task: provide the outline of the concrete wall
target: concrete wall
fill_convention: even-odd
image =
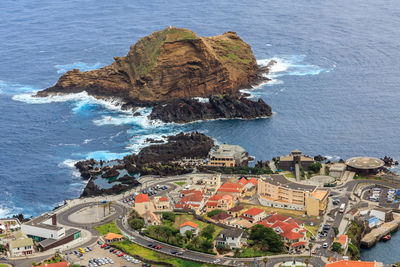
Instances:
[[[293,204],[285,203],[280,202],[270,201],[262,197],[258,196],[258,199],[261,205],[266,206],[279,208],[288,209],[297,210],[301,211],[304,210],[304,206],[302,205]]]
[[[50,238],[56,239],[63,238],[65,235],[65,229],[63,228],[59,230],[56,230],[48,229],[32,225],[24,224],[21,227],[22,231],[27,235],[40,237],[45,239]]]

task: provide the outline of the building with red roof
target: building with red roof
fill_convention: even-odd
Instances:
[[[135,204],[134,208],[139,214],[140,215],[144,214],[145,212],[149,210],[153,211],[154,210],[154,206],[153,203],[150,202],[150,199],[148,195],[146,194],[138,194],[135,199],[134,205]]]
[[[178,209],[192,209],[196,211],[198,211],[204,207],[205,203],[204,195],[203,191],[197,190],[191,189],[193,190],[182,190],[186,192],[181,193],[182,198],[179,202],[179,203],[175,204],[175,208]]]
[[[215,209],[229,210],[234,204],[234,197],[231,195],[227,195],[214,195],[209,198],[207,204],[206,203],[206,208],[207,212],[211,211]]]
[[[281,235],[284,242],[286,246],[289,250],[299,250],[305,248],[306,244],[307,244],[306,229],[302,228],[294,221],[290,221],[289,217],[277,214],[275,214],[258,223],[266,227],[273,229],[280,235]]]
[[[339,242],[341,245],[344,252],[345,253],[347,252],[348,246],[348,236],[346,235],[340,235],[340,236],[336,238],[336,242]]]
[[[172,209],[172,207],[168,198],[164,196],[160,196],[162,197],[154,197],[153,202],[154,207],[155,211],[160,212],[167,211],[171,211]]]
[[[197,235],[199,231],[199,227],[196,223],[189,221],[180,225],[179,230],[182,235],[186,235],[185,234],[186,231],[190,231],[194,234],[192,235]]]
[[[241,198],[246,191],[243,184],[239,182],[234,183],[230,182],[226,182],[217,190],[217,194],[220,195],[231,195],[239,199],[240,198]]]
[[[246,219],[253,223],[256,222],[260,221],[267,216],[264,210],[254,207],[255,208],[250,208],[250,209],[244,212],[243,213],[240,217],[244,219]]]

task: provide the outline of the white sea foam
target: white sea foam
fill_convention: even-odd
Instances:
[[[104,63],[96,62],[98,63],[89,64],[91,63],[78,62],[74,62],[76,63],[61,65],[57,65],[53,66],[57,69],[57,73],[62,74],[63,74],[70,70],[77,69],[81,70],[82,71],[88,71],[98,69],[104,67],[105,65]]]
[[[0,218],[4,218],[10,215],[10,210],[2,205],[0,207]]]
[[[0,80],[0,92],[4,93],[5,94],[14,94],[21,93],[34,92],[38,91],[38,89],[30,86],[18,84],[19,83],[13,83]]]
[[[130,152],[116,153],[105,150],[103,151],[96,151],[86,154],[86,159],[92,159],[92,158],[96,160],[105,160],[107,161],[115,159],[121,159],[126,156],[131,154]]]
[[[80,173],[79,172],[75,167],[75,164],[79,161],[77,160],[67,159],[62,162],[58,164],[58,167],[62,168],[66,168],[71,169],[71,174],[75,177],[80,177]]]
[[[94,140],[92,139],[85,139],[83,142],[83,144],[87,144],[91,142],[92,141]]]
[[[209,98],[198,97],[194,97],[193,99],[199,101],[201,103],[209,103]]]

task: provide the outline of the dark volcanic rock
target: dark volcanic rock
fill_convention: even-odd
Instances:
[[[120,173],[115,169],[117,168],[111,168],[111,169],[107,171],[107,172],[102,175],[103,178],[110,178],[119,176]]]
[[[213,139],[203,134],[195,132],[196,133],[181,133],[177,135],[168,137],[168,142],[164,144],[160,144],[148,146],[143,148],[136,157],[136,164],[152,163],[161,162],[166,162],[178,160],[184,158],[205,158],[210,150],[214,145]]]
[[[140,184],[140,183],[136,181],[136,183],[132,182],[131,184],[119,184],[115,185],[111,188],[107,189],[102,189],[93,182],[93,180],[90,180],[87,184],[83,191],[81,195],[81,197],[86,197],[93,196],[106,195],[119,194],[130,189],[134,186],[136,186]]]
[[[389,167],[393,165],[399,165],[399,162],[394,160],[393,158],[388,156],[383,156],[385,157],[380,159],[383,161],[384,161],[385,165],[385,166],[389,166]]]
[[[323,162],[323,161],[327,160],[327,158],[321,155],[316,155],[318,156],[314,156],[314,160],[319,162]]]
[[[80,171],[81,177],[87,180],[91,177],[91,171],[93,170],[93,166],[99,163],[95,160],[93,159],[89,159],[91,160],[80,161],[75,164],[75,167]]]
[[[164,122],[170,122],[185,123],[193,121],[224,118],[229,119],[241,118],[246,119],[252,119],[271,116],[272,112],[271,107],[261,99],[257,101],[253,101],[243,97],[238,97],[226,95],[215,95],[210,97],[208,103],[203,103],[195,99],[190,99],[174,100],[166,104],[159,104],[154,107],[150,115],[150,119],[158,119]]]

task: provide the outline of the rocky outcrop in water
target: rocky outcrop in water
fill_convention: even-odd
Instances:
[[[150,115],[150,119],[157,119],[166,122],[186,123],[199,120],[207,120],[224,118],[227,119],[234,119],[238,118],[245,119],[252,119],[272,116],[272,108],[261,99],[256,102],[243,97],[238,97],[226,95],[215,95],[210,97],[207,102],[201,102],[196,99],[187,99],[175,100],[165,104],[159,104],[154,107]]]
[[[135,186],[139,185],[140,184],[137,180],[132,177],[132,179],[130,179],[130,183],[122,183],[114,185],[112,188],[105,189],[98,186],[91,180],[88,182],[81,195],[81,197],[97,196],[102,195],[106,195],[119,194],[128,190]]]
[[[258,82],[268,80],[263,73],[268,72],[268,68],[259,68],[250,46],[246,43],[234,32],[227,32],[219,36],[207,37],[200,37],[195,33],[187,29],[169,27],[163,30],[155,32],[139,40],[136,44],[132,46],[125,57],[115,57],[113,63],[98,70],[82,72],[78,68],[68,72],[61,76],[54,86],[38,92],[37,96],[46,96],[59,93],[76,93],[84,91],[96,97],[111,97],[123,99],[127,104],[144,105],[150,105],[154,103],[168,101],[172,99],[180,99],[196,97],[208,97],[215,94],[239,94],[239,89],[249,88]]]

